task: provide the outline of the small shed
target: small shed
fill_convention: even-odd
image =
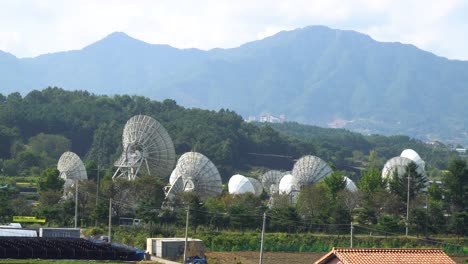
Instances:
[[[78,228],[40,228],[39,231],[39,237],[50,238],[80,238],[80,229]]]
[[[331,251],[315,262],[315,264],[368,264],[372,263],[389,264],[409,263],[414,264],[457,264],[453,260],[440,249],[433,248],[431,249],[420,249],[398,248],[333,248]]]
[[[23,229],[11,228],[0,228],[0,237],[37,237],[37,232],[34,230]]]
[[[175,260],[183,258],[185,243],[185,238],[147,238],[147,252],[151,255],[166,259]],[[187,256],[197,256],[204,257],[205,248],[202,240],[189,238],[187,240]]]

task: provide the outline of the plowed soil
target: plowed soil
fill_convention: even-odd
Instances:
[[[206,252],[207,259],[210,264],[259,264],[259,252],[249,251],[237,251],[235,252]],[[263,264],[309,264],[313,263],[326,253],[298,253],[276,252],[264,252],[263,259]]]
[[[241,251],[239,252],[206,252],[207,259],[209,264],[259,264],[259,252],[249,251]],[[299,253],[277,252],[264,252],[263,263],[266,264],[312,264],[326,253]],[[450,256],[458,264],[468,263],[465,257],[461,256]]]

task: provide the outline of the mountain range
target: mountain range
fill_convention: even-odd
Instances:
[[[324,26],[312,26],[290,31],[284,31],[270,37],[244,44],[236,48],[204,50],[194,49],[178,49],[167,45],[151,44],[135,39],[121,32],[116,32],[80,50],[44,54],[33,58],[17,58],[11,54],[0,51],[0,92],[5,95],[15,92],[25,93],[54,85],[69,90],[85,90],[98,94],[137,94],[160,100],[170,98],[184,106],[211,109],[229,108],[246,117],[263,113],[282,114],[289,120],[323,126],[342,127],[363,133],[404,134],[425,140],[437,140],[468,145],[468,117],[466,113],[468,98],[468,61],[449,60],[406,44],[379,42],[366,35],[353,31],[332,29]]]

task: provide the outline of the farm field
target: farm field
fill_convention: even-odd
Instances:
[[[326,253],[319,253],[315,252],[311,253],[301,253],[279,252],[264,252],[263,263],[268,264],[312,264]],[[251,251],[242,251],[238,252],[206,252],[208,263],[213,264],[259,264],[259,252]],[[450,256],[458,264],[468,263],[468,257],[458,256]]]
[[[208,263],[213,264],[259,264],[259,252],[255,251],[239,251],[235,252],[206,252]],[[280,252],[264,252],[263,263],[268,264],[282,264],[286,263],[291,264],[301,264],[305,263],[310,264],[317,260],[326,253],[302,253]]]

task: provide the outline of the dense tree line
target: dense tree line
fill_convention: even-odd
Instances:
[[[47,218],[52,225],[72,225],[74,200],[61,198],[67,193],[54,168],[61,153],[71,149],[84,159],[90,181],[81,184],[79,198],[80,221],[85,226],[106,223],[109,198],[113,199],[114,217],[138,217],[151,224],[152,233],[169,235],[175,232],[171,227],[183,226],[186,205],[191,204],[190,222],[193,228],[206,227],[216,230],[230,229],[241,230],[258,229],[262,212],[267,211],[269,231],[295,232],[314,231],[338,232],[341,226],[352,221],[387,232],[400,232],[405,225],[409,224],[413,233],[422,234],[451,232],[463,236],[467,231],[467,188],[468,170],[466,161],[456,159],[444,145],[430,146],[404,136],[385,137],[376,135],[366,136],[339,129],[326,129],[292,123],[266,125],[246,123],[235,112],[228,110],[211,111],[198,109],[185,109],[172,100],[158,102],[139,96],[120,95],[111,97],[94,95],[84,91],[69,92],[58,88],[48,88],[42,91],[34,91],[23,97],[16,92],[7,96],[0,95],[0,159],[1,177],[0,186],[31,177],[36,179],[40,205],[36,207],[19,194],[19,188],[0,188],[0,221],[6,221],[13,215],[35,215]],[[279,195],[267,206],[269,198],[265,193],[259,197],[249,195],[232,196],[225,192],[221,197],[210,199],[201,204],[198,196],[192,193],[184,194],[170,207],[162,207],[164,195],[163,188],[167,180],[142,177],[133,182],[114,182],[110,179],[113,172],[112,162],[121,154],[121,134],[126,121],[135,114],[144,114],[154,117],[167,129],[173,140],[178,155],[191,150],[201,152],[212,160],[220,170],[224,184],[234,172],[246,172],[255,177],[268,169],[290,170],[295,160],[306,154],[317,155],[332,165],[334,173],[325,180],[301,190],[297,203],[291,203],[291,197]],[[399,155],[404,148],[414,148],[426,160],[431,175],[444,182],[442,186],[434,184],[426,188],[424,181],[416,172],[414,163],[409,165],[405,175],[411,175],[410,188],[411,211],[408,224],[405,220],[407,195],[406,176],[383,179],[380,171],[386,159]],[[351,176],[358,182],[359,191],[351,192],[345,188],[344,175]],[[98,174],[101,180],[98,186]]]
[[[374,149],[381,159],[379,165],[383,165],[384,160],[398,155],[405,148],[415,149],[426,161],[429,168],[446,169],[451,154],[445,146],[431,146],[405,136],[366,136],[341,129],[328,129],[302,125],[293,122],[282,124],[249,124],[233,111],[223,109],[216,111],[183,108],[170,99],[159,103],[140,96],[117,95],[112,97],[94,95],[84,91],[69,92],[59,88],[48,88],[42,91],[32,91],[23,98],[18,92],[5,96],[0,94],[0,164],[7,176],[39,174],[38,168],[42,169],[54,163],[65,149],[70,149],[86,160],[93,160],[101,166],[110,167],[121,151],[121,134],[126,121],[133,115],[144,114],[154,117],[167,129],[174,142],[177,154],[192,150],[200,152],[210,158],[219,168],[225,180],[236,171],[247,171],[252,167],[259,166],[263,167],[290,170],[295,159],[306,154],[317,155],[337,168],[352,173],[358,178],[361,167],[366,166],[366,156]]]

